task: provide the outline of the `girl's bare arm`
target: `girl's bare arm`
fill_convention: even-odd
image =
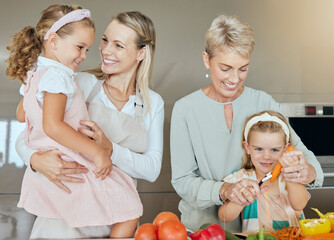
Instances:
[[[44,95],[43,108],[43,128],[45,133],[51,138],[64,146],[69,148],[73,150],[92,157],[95,164],[97,168],[95,172],[98,178],[99,177],[105,178],[110,172],[112,168],[112,163],[111,163],[109,154],[100,146],[93,141],[83,136],[64,121],[64,117],[67,98],[65,94],[60,93],[56,94],[46,92]]]
[[[17,108],[16,113],[17,120],[22,123],[25,122],[25,113],[23,109],[23,99],[25,98],[22,98]]]

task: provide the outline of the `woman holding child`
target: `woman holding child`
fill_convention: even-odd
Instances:
[[[215,19],[206,34],[206,46],[203,56],[204,65],[210,73],[211,83],[207,86],[177,101],[173,110],[171,124],[171,152],[172,184],[178,194],[182,199],[179,204],[182,222],[191,230],[197,230],[203,223],[218,223],[230,230],[237,232],[241,230],[241,222],[238,218],[232,222],[223,224],[218,217],[218,207],[228,200],[242,206],[249,205],[264,192],[269,188],[267,187],[259,187],[258,181],[250,179],[243,179],[235,183],[227,183],[223,181],[224,177],[241,168],[243,152],[241,141],[244,123],[249,116],[265,110],[279,111],[279,104],[269,95],[264,92],[244,86],[250,63],[250,57],[254,47],[254,33],[250,26],[235,16],[227,16],[221,15]],[[304,185],[312,183],[318,186],[323,183],[323,175],[320,165],[312,152],[307,149],[293,130],[291,130],[293,143],[297,150],[282,154],[287,159],[298,160],[299,164],[282,169],[282,177],[287,181],[299,183]]]
[[[89,106],[90,121],[80,121],[82,126],[79,131],[90,138],[110,154],[110,160],[115,168],[118,168],[133,178],[144,179],[153,182],[158,177],[161,168],[163,140],[164,103],[160,95],[149,89],[155,45],[155,31],[151,19],[138,11],[120,13],[111,20],[104,33],[99,48],[102,62],[101,66],[86,73],[79,73],[75,76],[84,98]],[[70,194],[78,185],[72,183],[85,184],[82,177],[89,170],[75,161],[66,161],[61,158],[62,153],[57,150],[53,150],[41,152],[35,152],[27,147],[24,143],[24,134],[21,134],[16,143],[17,151],[27,165],[37,174],[43,175],[60,188]],[[30,238],[94,238],[109,237],[112,227],[111,225],[91,225],[79,227],[71,227],[65,220],[38,216],[35,222]],[[59,11],[56,16],[60,19],[66,17],[66,13]],[[50,25],[43,24],[44,28],[52,29]],[[83,208],[82,212],[91,210]],[[38,27],[33,31],[40,31]],[[106,181],[102,179],[98,181]]]

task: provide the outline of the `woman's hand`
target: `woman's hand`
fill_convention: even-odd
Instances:
[[[81,120],[80,123],[82,125],[87,127],[81,127],[78,129],[79,131],[80,132],[93,140],[104,149],[108,152],[110,157],[111,157],[113,150],[113,146],[111,142],[109,140],[104,134],[103,132],[94,121]]]
[[[85,168],[80,164],[76,162],[68,162],[61,159],[62,152],[55,150],[49,150],[51,151],[35,152],[31,157],[30,163],[33,170],[37,171],[46,177],[52,182],[60,188],[67,192],[67,193],[71,193],[70,189],[66,187],[63,183],[63,181],[67,182],[78,183],[83,183],[84,181],[83,179],[70,176],[66,176],[69,175],[84,173],[88,173],[88,169]]]
[[[224,183],[220,191],[222,197],[223,196],[223,200],[227,199],[238,204],[238,205],[245,206],[250,204],[264,192],[269,188],[264,186],[260,188],[257,181],[252,180],[248,179],[241,179],[241,180],[235,183]]]
[[[316,174],[315,170],[313,166],[307,163],[303,154],[302,150],[295,150],[284,153],[280,160],[282,167],[281,173],[283,178],[287,181],[298,183],[305,185],[308,184],[316,179]],[[297,160],[298,164],[295,164]]]

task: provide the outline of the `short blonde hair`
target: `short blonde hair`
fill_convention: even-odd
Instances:
[[[244,128],[242,136],[242,140],[248,142],[251,136],[252,131],[253,132],[267,132],[274,133],[281,132],[284,137],[284,143],[287,144],[285,136],[285,134],[282,127],[279,123],[272,121],[262,121],[258,122],[252,126],[249,130],[249,133],[247,139],[244,138],[244,134],[245,128],[249,120],[256,116],[259,116],[265,113],[267,113],[272,116],[274,116],[278,118],[284,122],[288,127],[290,131],[289,132],[289,143],[292,144],[292,141],[291,130],[288,123],[286,119],[283,115],[278,112],[274,111],[268,111],[270,110],[266,111],[261,112],[248,117],[244,125]],[[244,150],[244,156],[242,160],[242,168],[249,169],[255,168],[254,167],[254,166],[249,155],[247,153],[245,149]]]
[[[221,15],[215,18],[206,34],[205,38],[206,42],[205,50],[211,59],[215,55],[217,51],[234,51],[238,52],[241,56],[249,58],[254,48],[254,34],[253,30],[248,23],[244,22],[237,16],[231,16]]]

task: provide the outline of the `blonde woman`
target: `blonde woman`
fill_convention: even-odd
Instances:
[[[155,43],[155,31],[152,21],[140,12],[124,12],[119,14],[111,20],[104,33],[99,47],[102,62],[100,68],[88,71],[92,73],[77,73],[76,78],[85,98],[89,105],[89,113],[91,121],[81,121],[82,125],[89,128],[79,127],[79,131],[92,139],[110,153],[112,163],[133,178],[144,179],[153,182],[158,177],[161,167],[163,139],[164,104],[161,96],[149,89],[149,82],[151,75]],[[83,181],[79,174],[85,174],[86,169],[76,162],[66,162],[59,157],[62,153],[57,150],[34,153],[23,144],[23,133],[16,143],[19,154],[28,166],[29,164],[33,170],[43,175],[63,190],[71,194],[71,189],[63,182],[78,183]],[[108,237],[112,226],[70,228],[64,221],[38,217],[35,222],[30,238],[75,238]]]
[[[221,15],[214,20],[206,34],[206,45],[203,54],[204,65],[210,74],[211,81],[209,85],[186,96],[175,103],[173,110],[171,124],[171,152],[172,184],[178,194],[182,198],[179,204],[182,222],[190,229],[196,231],[203,223],[218,223],[232,231],[241,231],[240,219],[224,224],[218,219],[218,209],[227,199],[242,205],[253,202],[261,193],[257,182],[253,180],[248,180],[245,185],[253,186],[254,193],[245,190],[241,194],[234,183],[225,183],[221,180],[234,171],[240,169],[243,150],[240,143],[240,137],[242,133],[244,123],[247,117],[262,110],[270,110],[279,111],[279,106],[272,97],[264,92],[244,86],[250,64],[250,57],[254,47],[254,34],[252,28],[238,17]],[[321,185],[323,181],[323,173],[320,166],[313,153],[307,149],[296,134],[292,131],[293,142],[299,150],[290,152],[290,157],[307,158],[301,164],[291,167],[283,168],[283,176],[285,180],[307,184],[313,182],[317,185]]]

